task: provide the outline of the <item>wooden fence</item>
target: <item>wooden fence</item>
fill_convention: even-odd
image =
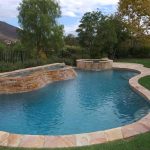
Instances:
[[[0,51],[0,62],[12,63],[21,62],[23,63],[28,60],[28,55],[26,51],[16,51],[9,50],[5,51]]]

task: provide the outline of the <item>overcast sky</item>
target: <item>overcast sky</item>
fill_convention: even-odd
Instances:
[[[79,24],[79,22],[83,14],[88,11],[92,11],[97,9],[101,10],[104,14],[110,14],[115,12],[117,7],[117,4],[119,0],[59,0],[62,12],[62,16],[60,20],[59,21],[60,23],[65,25],[65,32],[66,34],[70,33],[74,33]],[[17,8],[21,0],[0,0],[0,20],[3,21],[4,21],[13,25],[18,26],[18,22],[17,17],[18,13]]]

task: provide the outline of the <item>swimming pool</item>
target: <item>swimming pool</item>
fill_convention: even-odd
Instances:
[[[118,127],[124,125],[129,124],[138,120],[147,114],[150,110],[150,104],[143,98],[132,91],[127,80],[138,74],[130,71],[121,71],[111,70],[109,71],[98,72],[86,71],[77,71],[78,75],[76,79],[67,81],[63,81],[50,84],[42,89],[32,92],[19,94],[7,95],[0,95],[0,131],[7,131],[13,133],[25,134],[52,135],[61,135],[83,133],[96,131],[108,129]]]

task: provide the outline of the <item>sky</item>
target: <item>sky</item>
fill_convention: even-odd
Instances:
[[[59,23],[64,25],[65,29],[65,34],[69,34],[70,33],[75,34],[75,30],[76,30],[82,17],[85,12],[91,11],[99,9],[104,14],[110,14],[115,12],[117,8],[117,4],[119,0],[59,0],[60,6],[61,6],[62,16],[59,20]],[[0,0],[0,21],[3,21],[15,26],[19,27],[18,22],[17,16],[18,14],[17,8],[19,4],[22,0]]]

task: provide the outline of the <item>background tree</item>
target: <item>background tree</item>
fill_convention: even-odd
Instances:
[[[45,52],[48,50],[57,50],[61,47],[63,47],[63,26],[59,25],[58,24],[56,19],[60,17],[61,13],[59,4],[56,1],[52,0],[23,0],[18,8],[19,12],[19,14],[18,18],[20,26],[22,30],[19,31],[19,33],[22,43],[27,46],[31,49],[35,49],[36,51],[37,56],[40,57],[41,53]]]
[[[106,16],[101,13],[102,12],[97,11],[96,12],[86,13],[83,17],[79,26],[78,31],[77,29],[79,41],[81,46],[87,49],[89,49],[90,53],[90,56],[93,58],[97,58],[107,56],[113,58],[115,57],[120,43],[128,38],[128,31],[125,27],[123,22],[122,21],[121,17],[117,14],[109,16]]]
[[[65,36],[65,44],[68,45],[73,46],[77,46],[78,44],[78,42],[77,37],[76,37],[72,34],[67,34],[69,35]]]
[[[148,36],[145,36],[149,34],[150,24],[150,1],[148,0],[120,0],[119,3],[118,11],[122,17],[124,22],[125,22],[126,26],[130,32],[132,38],[139,39],[147,37]]]
[[[95,54],[96,52],[94,51],[100,51],[100,47],[95,44],[97,33],[98,27],[102,21],[103,21],[104,17],[100,11],[92,11],[94,12],[89,12],[85,13],[80,22],[80,24],[77,30],[76,30],[78,34],[78,37],[80,45],[89,51],[90,55],[90,57],[96,57]]]
[[[107,51],[108,55],[109,56],[113,58],[113,59],[119,56],[118,54],[120,51],[120,45],[124,45],[121,43],[126,43],[127,45],[129,37],[129,32],[125,26],[124,22],[122,20],[121,16],[117,13],[113,15],[112,14],[109,18],[108,16],[108,20],[105,28],[108,33],[106,37],[106,48],[105,48],[108,52]],[[107,44],[108,43],[110,44]]]
[[[116,45],[118,41],[117,36],[115,25],[115,23],[113,19],[114,18],[108,17],[105,18],[105,19],[98,28],[97,39],[96,37],[97,41],[96,43],[98,43],[102,50],[101,49],[102,55],[102,56],[106,56],[105,55],[112,57],[112,56],[114,52],[115,43]]]
[[[124,23],[126,27],[129,32],[130,36],[129,37],[128,44],[127,44],[129,48],[128,47],[129,54],[130,56],[137,57],[150,56],[150,48],[148,42],[149,44],[150,38],[150,1],[148,0],[120,0],[119,3],[118,8],[118,12],[122,18],[122,20]]]

